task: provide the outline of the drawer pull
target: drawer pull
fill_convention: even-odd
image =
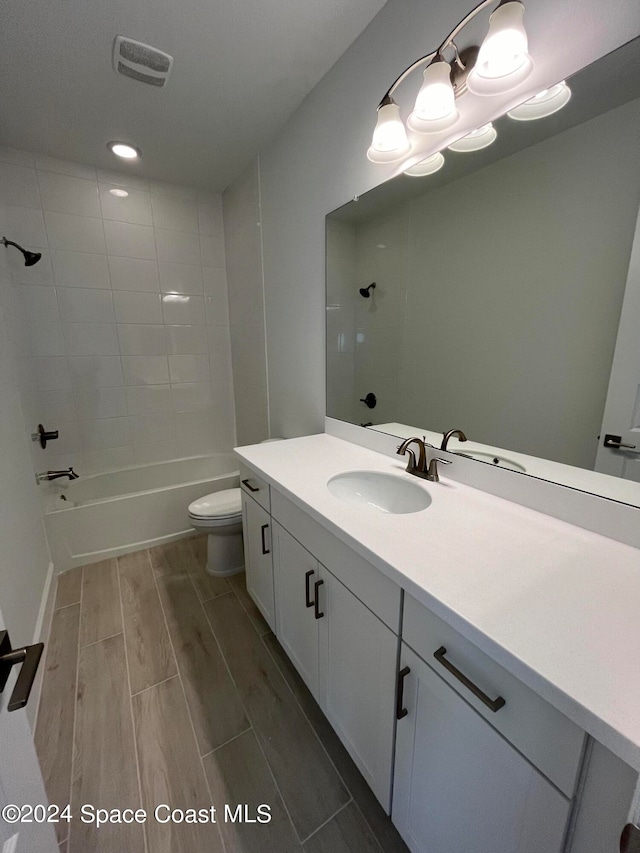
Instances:
[[[491,699],[479,688],[449,661],[445,657],[447,649],[442,645],[434,654],[435,659],[443,666],[472,693],[485,705],[493,712],[496,712],[505,705],[505,699],[499,696],[495,699]]]
[[[314,588],[315,599],[314,604],[314,614],[316,621],[324,616],[324,613],[319,610],[319,598],[318,591],[320,586],[324,584],[323,580],[315,581]]]
[[[397,681],[396,710],[396,718],[399,720],[407,716],[408,710],[403,707],[404,703],[403,695],[404,683],[405,678],[411,672],[410,667],[406,666],[399,671]]]
[[[244,479],[243,481],[242,479],[242,484],[246,486],[251,492],[257,492],[260,490],[259,487],[256,487],[252,486],[249,479]]]
[[[261,526],[261,536],[262,554],[265,555],[270,554],[270,550],[266,548],[265,532],[268,528],[270,524],[265,524]]]
[[[309,608],[313,607],[315,602],[311,600],[310,589],[310,577],[316,572],[313,570],[308,570],[305,575],[305,599],[306,607]]]

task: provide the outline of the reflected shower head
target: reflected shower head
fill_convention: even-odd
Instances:
[[[368,287],[364,288],[360,288],[359,291],[360,295],[364,297],[365,298],[369,298],[371,294],[370,295],[370,290],[375,288],[377,283],[373,282]]]
[[[25,266],[31,266],[37,263],[42,257],[41,253],[36,253],[26,250],[13,241],[9,240],[4,236],[0,241],[0,242],[6,246],[14,246],[24,255],[25,261]]]

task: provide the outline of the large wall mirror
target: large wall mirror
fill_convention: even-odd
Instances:
[[[636,39],[568,79],[572,97],[562,110],[537,121],[516,121],[505,115],[494,124],[498,139],[489,147],[468,154],[445,150],[445,165],[439,172],[423,178],[399,176],[327,216],[327,415],[400,436],[425,434],[435,444],[446,429],[462,428],[469,441],[451,440],[449,449],[475,459],[640,506],[640,39]]]

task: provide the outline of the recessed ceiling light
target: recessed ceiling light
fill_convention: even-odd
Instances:
[[[114,141],[107,143],[107,147],[112,153],[121,158],[128,159],[136,159],[142,156],[140,149],[125,143]]]
[[[126,190],[119,188],[113,188],[109,190],[112,195],[119,198],[123,198],[128,197],[128,193]]]

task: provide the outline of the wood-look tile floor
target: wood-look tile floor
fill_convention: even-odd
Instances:
[[[407,849],[245,590],[244,574],[221,580],[205,574],[206,537],[195,537],[69,571],[58,578],[35,740],[50,802],[71,807],[73,822],[58,824],[60,848],[65,853],[219,853],[406,853]],[[107,823],[99,827],[79,819],[84,804],[105,809],[146,809],[146,823]],[[158,823],[152,814],[160,803],[180,810],[217,808],[215,823]],[[270,805],[270,823],[225,822],[224,807],[241,805],[253,819],[260,804]]]

